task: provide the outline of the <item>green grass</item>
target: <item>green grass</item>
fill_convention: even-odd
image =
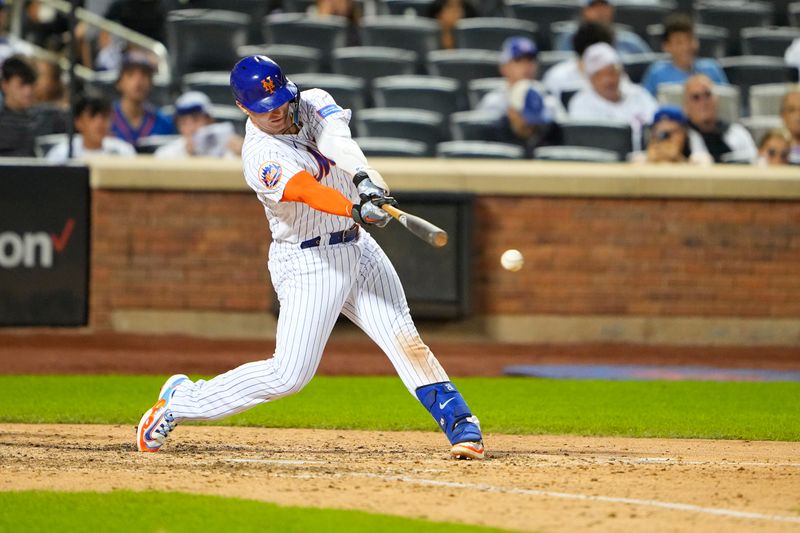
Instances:
[[[307,532],[311,531],[386,532],[448,533],[465,526],[350,511],[278,506],[273,504],[240,499],[173,493],[115,491],[110,493],[16,492],[0,492],[0,532],[23,531],[27,533],[65,531],[140,532],[245,532]],[[503,530],[469,526],[469,531],[496,532]]]
[[[562,434],[798,441],[800,437],[800,383],[700,382],[638,382],[543,380],[520,378],[463,378],[455,381],[487,432],[526,434]],[[219,422],[225,425],[316,428],[437,431],[430,416],[395,377],[332,377],[318,376],[297,395],[259,406],[246,412]],[[140,376],[0,376],[0,422],[47,423],[96,423],[135,424],[142,414],[155,400],[164,377]]]

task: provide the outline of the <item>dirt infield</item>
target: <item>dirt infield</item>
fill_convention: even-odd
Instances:
[[[0,425],[0,490],[42,489],[107,491],[117,489],[181,491],[256,499],[283,504],[354,509],[410,517],[486,525],[529,531],[798,531],[800,523],[800,443],[688,440],[488,435],[489,459],[478,463],[448,460],[444,439],[438,433],[190,427],[180,427],[164,450],[156,455],[135,452],[133,426]]]

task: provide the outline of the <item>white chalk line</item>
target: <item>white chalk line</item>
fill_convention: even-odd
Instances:
[[[800,524],[800,517],[767,514],[712,507],[704,507],[696,505],[655,500],[569,493],[543,490],[499,487],[493,485],[414,478],[406,476],[390,476],[372,473],[360,472],[335,473],[335,477],[355,477],[377,479],[385,481],[399,481],[417,485],[442,487],[458,489],[475,490],[485,492],[525,495],[584,501],[596,501],[610,503],[615,503],[690,512],[735,518],[781,522],[796,523]],[[317,479],[323,476],[308,473],[285,476],[301,479]]]
[[[263,459],[245,459],[229,458],[224,460],[225,462],[238,463],[274,464],[275,465],[309,465],[326,464],[325,461],[294,460]]]
[[[596,458],[588,459],[577,456],[572,458],[577,461],[586,463],[601,464],[653,464],[676,465],[691,465],[726,466],[777,467],[791,467],[800,468],[800,463],[792,463],[736,461],[702,461],[696,460],[690,461],[667,457],[645,457],[641,458],[619,457]],[[563,462],[564,456],[554,456],[547,454],[534,454],[534,456],[546,459],[554,459],[558,462]]]

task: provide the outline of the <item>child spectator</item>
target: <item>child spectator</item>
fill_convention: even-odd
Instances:
[[[121,98],[114,103],[112,115],[112,132],[119,138],[135,146],[140,138],[154,135],[175,134],[175,129],[171,120],[147,101],[152,89],[155,67],[146,56],[138,53],[131,53],[126,58],[120,71],[116,86]]]
[[[783,128],[771,130],[764,134],[761,139],[758,146],[758,157],[755,163],[760,166],[766,166],[785,165],[789,164],[789,158],[791,151],[791,135]]]
[[[716,60],[711,58],[697,58],[697,53],[699,49],[699,42],[694,33],[694,26],[691,18],[686,14],[676,13],[666,18],[662,47],[664,51],[670,55],[670,59],[657,61],[650,65],[643,77],[642,84],[653,96],[657,95],[658,86],[663,83],[684,83],[691,75],[699,73],[706,74],[715,84],[727,84],[728,80],[724,72]]]
[[[34,101],[34,85],[36,81],[36,72],[26,59],[20,56],[13,56],[5,60],[0,69],[0,89],[3,95],[3,101],[0,110],[0,157],[35,157],[35,118],[31,112]]]
[[[74,115],[74,123],[77,134],[73,137],[72,154],[73,159],[81,159],[93,155],[114,155],[131,157],[137,155],[133,146],[110,135],[111,123],[111,105],[109,101],[101,97],[85,96],[80,98],[76,104]],[[68,145],[66,140],[52,147],[45,157],[48,161],[62,163],[68,161]]]

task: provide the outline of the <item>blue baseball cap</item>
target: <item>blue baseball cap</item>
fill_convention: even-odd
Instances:
[[[680,107],[673,105],[665,105],[658,108],[653,117],[653,124],[657,123],[665,118],[684,125],[688,124],[688,119]]]
[[[522,36],[514,36],[506,39],[502,44],[500,58],[500,63],[503,64],[525,57],[534,58],[538,55],[538,48],[535,42],[529,38]]]

